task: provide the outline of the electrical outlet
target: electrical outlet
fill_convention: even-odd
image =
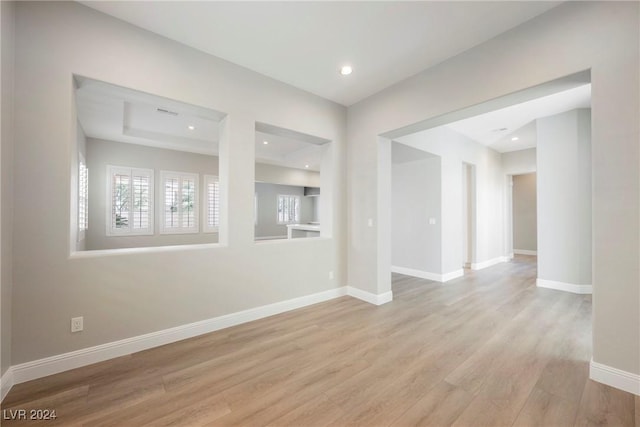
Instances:
[[[334,273],[335,272],[331,271],[329,273],[329,279],[332,280],[334,279]]]
[[[83,317],[77,317],[71,319],[71,331],[72,333],[77,332],[79,332],[83,330]]]

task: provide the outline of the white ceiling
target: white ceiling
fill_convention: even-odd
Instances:
[[[273,133],[267,133],[256,130],[255,145],[255,156],[256,162],[319,172],[323,155],[327,146],[311,143],[300,137],[284,136]],[[264,144],[265,140],[269,144]]]
[[[429,2],[328,1],[310,2],[279,2],[81,1],[85,5],[166,37],[347,106],[355,103],[387,87],[498,35],[558,5],[560,1],[474,2],[437,1]],[[346,78],[337,72],[344,63],[353,66],[353,74]]]
[[[534,120],[525,125],[510,132],[509,131],[502,137],[495,142],[489,145],[493,149],[502,153],[527,149],[537,147],[537,132],[536,121]],[[514,142],[513,138],[518,138]]]
[[[106,140],[209,155],[218,155],[219,137],[219,122],[224,117],[222,113],[91,79],[76,76],[76,102],[79,122],[87,137]],[[259,123],[256,126],[255,152],[256,162],[306,170],[319,171],[323,154],[329,141],[321,138],[265,124]],[[160,108],[171,113],[158,111]],[[270,144],[264,145],[265,139]]]
[[[122,87],[82,77],[76,77],[76,99],[78,120],[87,137],[107,140],[210,155],[218,155],[219,121],[224,117],[222,113]],[[159,108],[171,113],[157,111]],[[188,126],[194,126],[193,131]]]
[[[449,124],[445,126],[499,152],[515,151],[535,147],[536,143],[535,120],[539,118],[560,113],[578,108],[589,108],[591,104],[591,85],[587,84],[571,89],[510,106]],[[511,139],[515,137],[519,138],[515,142]]]

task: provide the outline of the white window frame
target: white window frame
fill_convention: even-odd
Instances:
[[[302,206],[301,205],[301,198],[299,195],[283,194],[278,194],[276,204],[276,221],[278,225],[296,224],[300,222],[301,210]],[[280,204],[280,199],[285,197],[297,199],[298,211],[298,218],[294,218],[294,220],[290,221],[280,221],[278,208]]]
[[[159,205],[160,227],[160,234],[194,234],[199,233],[199,174],[195,173],[168,171],[160,171],[160,197],[161,201]],[[184,227],[181,225],[177,227],[166,227],[165,206],[166,200],[165,181],[170,178],[178,179],[179,199],[182,197],[182,184],[184,179],[189,179],[193,180],[195,186],[194,193],[194,227]],[[182,204],[178,203],[178,223],[182,224]]]
[[[210,175],[204,175],[203,198],[202,197],[203,203],[202,217],[203,219],[203,232],[208,233],[219,232],[220,212],[220,185],[218,176]],[[218,187],[217,192],[217,198],[214,202],[217,206],[218,215],[217,216],[217,224],[211,226],[208,221],[209,219],[209,215],[210,203],[208,195],[208,189],[210,184],[217,184]]]
[[[78,225],[78,240],[79,242],[85,239],[86,233],[88,229],[88,219],[89,215],[88,208],[88,170],[85,158],[81,152],[78,152],[78,213],[77,217]]]
[[[150,169],[137,168],[107,165],[107,181],[106,226],[106,236],[129,236],[154,235],[154,171]],[[129,175],[129,185],[133,187],[133,176],[147,176],[149,183],[149,198],[148,227],[144,229],[133,229],[129,226],[127,229],[114,227],[112,215],[113,211],[113,178],[114,174]],[[129,218],[133,218],[133,213],[132,209],[134,204],[133,197],[133,191],[131,188],[130,193],[130,205]]]

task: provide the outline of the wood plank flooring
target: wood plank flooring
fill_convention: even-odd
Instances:
[[[3,402],[2,409],[56,409],[57,419],[49,421],[2,420],[2,426],[34,425],[59,426],[268,426],[451,426],[640,426],[640,400],[632,395],[588,380],[588,363],[591,356],[591,298],[535,287],[535,257],[518,256],[514,261],[475,272],[467,271],[465,277],[444,284],[398,275],[393,276],[394,302],[376,307],[348,296],[228,329],[15,386]]]

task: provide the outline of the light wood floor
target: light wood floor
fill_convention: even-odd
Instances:
[[[58,418],[37,425],[138,426],[142,425],[273,426],[320,426],[327,425],[402,426],[409,425],[454,426],[568,426],[579,425],[640,426],[640,405],[633,395],[588,380],[588,364],[591,354],[591,297],[535,288],[535,257],[519,257],[514,261],[472,273],[444,285],[400,275],[393,275],[394,301],[379,308],[349,297],[342,298],[229,329],[15,386],[4,401],[3,409],[56,409]],[[3,426],[25,425],[4,420]]]

